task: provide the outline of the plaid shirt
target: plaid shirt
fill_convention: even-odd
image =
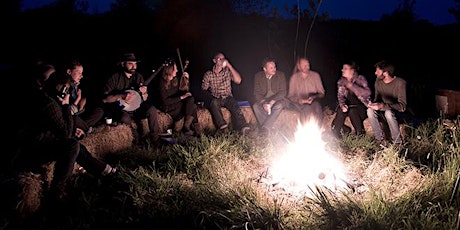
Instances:
[[[31,103],[32,109],[31,111],[34,111],[34,119],[31,119],[26,126],[27,128],[24,133],[24,137],[29,138],[28,142],[38,141],[43,142],[73,137],[75,131],[73,118],[71,114],[69,105],[61,105],[55,94],[49,94],[44,90],[36,90],[33,94],[33,102]]]
[[[356,95],[359,100],[367,107],[367,106],[370,102],[371,91],[368,85],[367,79],[363,76],[361,75],[357,75],[352,77],[352,86],[349,88],[346,87],[348,81],[345,77],[341,77],[338,81],[337,83],[338,87],[338,94],[337,92],[338,102],[339,106],[341,107],[347,104],[347,96],[349,92],[350,92]]]
[[[214,69],[216,68],[214,66],[212,70],[208,70],[204,75],[201,86],[202,90],[210,90],[211,93],[213,97],[218,98],[226,98],[230,96],[233,96],[232,93],[231,83],[233,78],[231,71],[227,68],[223,68],[219,73],[215,73]]]

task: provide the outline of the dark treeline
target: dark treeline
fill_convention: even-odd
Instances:
[[[315,20],[310,33],[311,18],[303,17],[298,24],[297,18],[287,19],[250,14],[233,13],[227,1],[164,1],[161,5],[147,6],[145,2],[156,2],[136,0],[127,5],[115,5],[111,11],[103,14],[87,14],[75,9],[75,5],[58,4],[23,12],[10,11],[2,16],[3,42],[0,60],[2,78],[21,80],[36,60],[43,60],[59,66],[65,61],[71,58],[79,59],[84,65],[84,82],[95,89],[114,70],[118,57],[124,52],[135,52],[142,60],[138,70],[148,77],[153,69],[158,69],[166,58],[172,57],[178,60],[176,50],[180,50],[182,60],[190,60],[188,71],[191,75],[192,91],[199,100],[199,84],[205,71],[212,66],[211,58],[218,51],[223,51],[243,77],[243,83],[233,89],[238,100],[252,100],[252,79],[255,73],[261,69],[260,63],[265,56],[272,56],[278,60],[278,69],[290,76],[296,56],[306,54],[311,60],[312,69],[318,71],[322,76],[327,93],[323,104],[333,109],[336,104],[336,82],[341,74],[342,61],[354,58],[360,65],[362,74],[366,76],[372,86],[375,78],[373,64],[382,59],[393,61],[397,68],[397,76],[407,79],[409,102],[419,116],[436,116],[434,97],[438,88],[460,90],[452,81],[458,76],[457,67],[459,60],[459,24],[435,26],[425,21],[386,16],[377,22],[353,20]],[[3,1],[11,8],[17,8],[13,1]]]

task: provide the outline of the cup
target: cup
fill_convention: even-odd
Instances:
[[[267,114],[270,115],[271,115],[271,104],[267,104]]]
[[[111,125],[113,120],[111,119],[113,118],[105,118],[105,121],[107,125]]]

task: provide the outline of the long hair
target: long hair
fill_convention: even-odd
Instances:
[[[175,63],[172,64],[167,66],[166,65],[163,69],[162,76],[162,81],[164,82],[164,86],[167,90],[168,89],[172,87],[177,87],[178,85],[178,81],[177,77],[174,77],[170,82],[168,79],[170,75],[174,72],[175,68],[177,68]]]

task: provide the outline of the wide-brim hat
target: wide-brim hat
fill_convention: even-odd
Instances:
[[[120,62],[129,62],[127,61],[136,62],[140,62],[140,59],[137,58],[134,53],[124,53],[121,57]]]

